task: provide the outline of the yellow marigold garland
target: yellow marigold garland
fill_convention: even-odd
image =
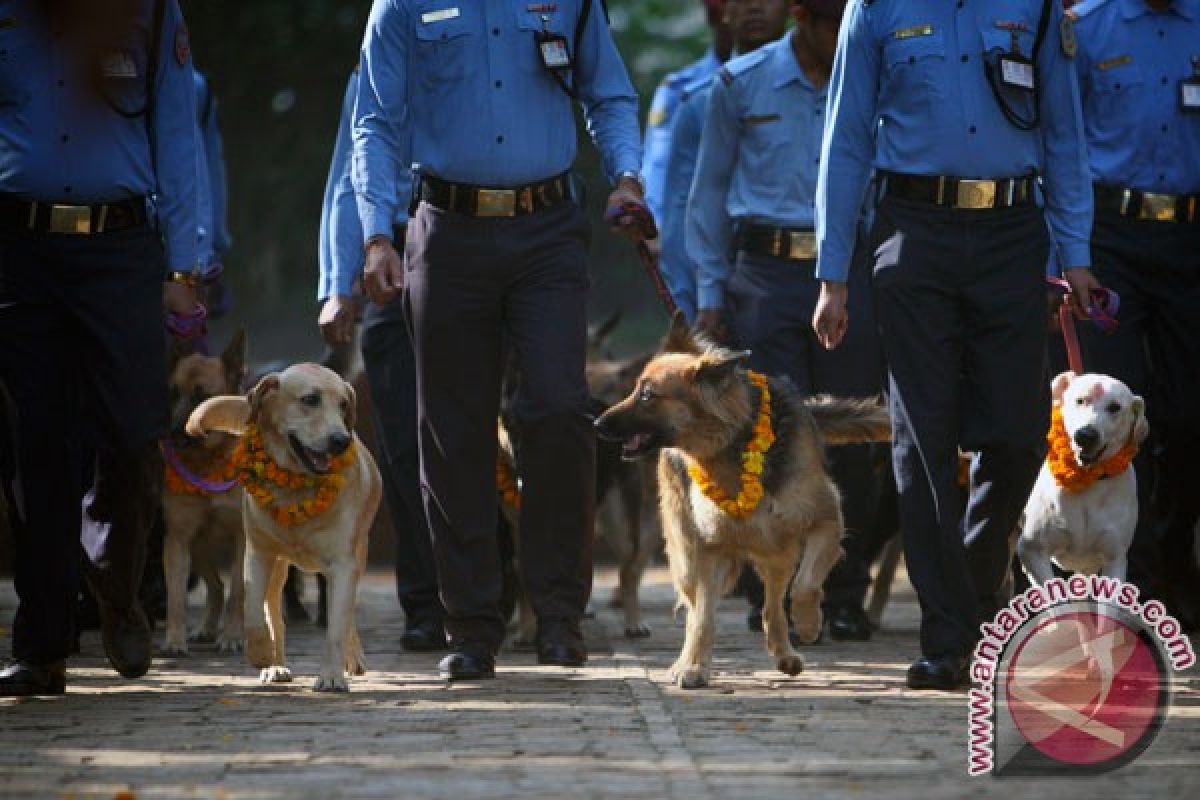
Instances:
[[[1089,488],[1101,478],[1119,475],[1129,467],[1137,453],[1137,443],[1132,439],[1113,456],[1090,466],[1081,466],[1077,461],[1063,419],[1061,409],[1055,406],[1052,410],[1051,426],[1047,436],[1048,445],[1047,464],[1057,484],[1068,492],[1078,492]]]
[[[758,506],[764,494],[761,477],[765,464],[765,457],[775,440],[771,419],[771,396],[767,376],[750,370],[748,377],[752,384],[760,390],[759,408],[751,439],[742,454],[742,469],[740,479],[740,489],[736,498],[730,499],[724,490],[713,480],[699,463],[692,461],[688,467],[688,473],[701,491],[723,512],[741,520],[750,516]]]
[[[352,444],[345,452],[331,460],[329,471],[321,475],[294,472],[279,466],[264,449],[260,433],[256,426],[250,425],[233,455],[232,460],[239,482],[258,505],[269,513],[275,522],[284,527],[294,527],[328,511],[345,483],[345,476],[341,474],[354,461],[356,444]],[[278,504],[272,486],[290,492],[302,493],[297,501],[284,505]]]
[[[498,453],[495,473],[497,489],[504,503],[511,508],[519,509],[521,504],[521,496],[514,470],[504,457],[504,453]]]

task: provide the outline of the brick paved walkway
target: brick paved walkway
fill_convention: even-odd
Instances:
[[[666,684],[665,670],[676,654],[682,633],[670,618],[671,597],[664,570],[652,573],[645,593],[655,637],[634,643],[619,637],[620,619],[606,608],[586,627],[593,660],[582,670],[537,667],[530,653],[505,653],[496,682],[445,686],[434,675],[435,656],[404,654],[397,645],[401,618],[386,576],[372,576],[361,592],[360,619],[370,672],[354,681],[349,695],[316,695],[307,690],[318,661],[318,632],[306,626],[289,628],[289,649],[298,684],[260,687],[243,659],[198,649],[188,659],[161,659],[144,681],[124,682],[103,665],[97,635],[84,636],[83,656],[73,660],[67,697],[41,700],[0,700],[0,794],[6,797],[93,798],[193,798],[474,797],[655,798],[944,798],[974,796],[1013,798],[1196,797],[1200,786],[1200,670],[1179,676],[1175,707],[1163,733],[1141,760],[1117,773],[1093,780],[1011,781],[965,777],[965,697],[961,694],[917,694],[902,689],[904,668],[914,653],[916,611],[911,592],[901,592],[885,617],[885,630],[869,644],[827,644],[806,648],[809,670],[793,679],[771,671],[757,636],[744,630],[741,601],[730,598],[723,603],[714,687],[686,694]],[[14,603],[10,583],[0,587],[0,620],[6,640]],[[597,583],[608,588],[613,576],[605,572]]]

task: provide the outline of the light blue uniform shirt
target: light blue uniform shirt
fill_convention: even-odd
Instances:
[[[217,101],[205,76],[196,70],[195,78],[198,155],[203,164],[198,179],[198,201],[201,233],[199,251],[199,262],[205,266],[214,266],[222,263],[231,246],[227,212],[227,184],[223,145],[218,123]]]
[[[352,72],[346,86],[338,129],[323,199],[319,231],[319,268],[318,299],[322,301],[333,295],[349,296],[353,294],[354,282],[360,275],[365,261],[364,240],[351,174],[352,148],[352,118],[358,83],[358,70]],[[407,208],[411,192],[410,170],[404,169],[397,180],[397,225],[407,221]]]
[[[814,201],[826,99],[825,88],[815,89],[797,62],[788,36],[729,62],[712,85],[703,135],[688,204],[686,236],[688,253],[697,265],[698,300],[700,309],[720,309],[723,305],[724,288],[731,271],[731,256],[736,226],[747,223],[811,229],[814,217]],[[857,218],[857,207],[852,213],[852,224]]]
[[[722,64],[711,47],[702,58],[666,76],[656,89],[648,114],[645,131],[643,163],[641,172],[645,187],[645,202],[662,228],[665,224],[670,195],[665,193],[667,162],[676,115],[687,89],[698,80],[710,80]]]
[[[133,28],[102,51],[99,65],[83,56],[84,49],[53,30],[42,0],[0,0],[0,192],[29,200],[67,204],[97,204],[153,195],[170,269],[191,270],[197,263],[195,102],[192,66],[182,16],[176,0],[166,0],[161,40],[151,45],[154,0],[139,2]],[[149,47],[158,48],[157,86],[148,87]],[[154,91],[153,120],[136,113],[146,108],[149,91]],[[114,110],[104,98],[128,114]],[[104,95],[94,89],[98,80]]]
[[[687,202],[695,171],[712,82],[712,75],[694,82],[685,88],[676,113],[668,152],[664,191],[664,206],[660,224],[661,250],[659,266],[672,297],[689,322],[694,321],[697,310],[696,274],[697,268],[686,247]]]
[[[1076,27],[1080,47],[1075,63],[1079,78],[1091,175],[1096,182],[1157,193],[1184,194],[1200,192],[1200,111],[1183,112],[1180,103],[1180,80],[1194,77],[1193,59],[1200,60],[1200,0],[1174,0],[1165,12],[1156,12],[1143,0],[1113,0],[1081,10]]]
[[[1064,55],[1060,32],[1061,3],[1055,0],[1038,60],[1038,76],[1041,83],[1041,121],[1039,129],[1026,133],[1007,121],[986,80],[981,56],[1011,49],[1009,26],[1019,26],[1018,42],[1023,55],[1030,56],[1043,0],[1002,0],[951,2],[947,0],[879,0],[867,6],[862,0],[850,0],[843,20],[829,90],[828,123],[823,144],[817,194],[818,277],[845,282],[855,241],[856,225],[872,167],[906,174],[971,178],[1005,178],[1039,173],[1045,180],[1046,214],[1061,267],[1089,266],[1092,204],[1077,86],[1070,60]],[[1013,104],[1027,117],[1032,113],[1032,101],[1022,98]]]
[[[485,3],[462,0],[375,0],[364,40],[354,118],[354,179],[365,238],[389,233],[398,213],[396,183],[403,164],[414,163],[445,180],[496,187],[517,186],[544,180],[569,170],[576,156],[577,139],[572,102],[541,63],[534,38],[547,16],[549,31],[564,35],[572,48],[582,0],[565,0],[541,6],[550,10],[536,13],[526,0],[495,0]],[[616,48],[600,0],[593,1],[572,78],[581,100],[588,130],[601,152],[609,179],[641,167],[641,146],[637,118],[637,98]]]

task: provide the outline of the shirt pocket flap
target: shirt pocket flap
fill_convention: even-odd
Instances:
[[[417,12],[416,29],[416,39],[423,41],[447,41],[470,33],[470,27],[469,20],[459,8],[452,6],[445,6],[437,4],[432,4]]]
[[[1107,92],[1119,92],[1140,85],[1145,81],[1140,69],[1137,65],[1130,62],[1125,62],[1103,69],[1097,68],[1093,70],[1094,85],[1098,91]]]
[[[999,52],[1011,53],[1013,40],[1012,33],[1008,30],[992,28],[982,31],[981,35],[984,53],[990,54]],[[1017,32],[1017,40],[1019,53],[1023,58],[1032,59],[1033,36],[1032,32],[1022,29]]]
[[[884,60],[889,67],[904,63],[912,63],[929,58],[945,59],[945,48],[941,36],[936,33],[925,35],[916,35],[898,39],[893,38],[886,42],[883,51]]]

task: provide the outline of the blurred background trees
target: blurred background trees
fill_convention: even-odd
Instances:
[[[218,328],[218,342],[234,323],[248,326],[254,361],[312,359],[322,350],[316,328],[316,246],[320,206],[346,78],[356,62],[370,0],[180,0],[190,29],[196,66],[208,75],[218,100],[230,181],[230,215],[235,245],[225,268],[236,298],[232,314]],[[608,190],[591,145],[582,144],[576,168],[588,186],[588,205],[596,220],[592,252],[592,313],[596,318],[619,306],[626,317],[614,343],[619,351],[653,344],[667,321],[630,245],[607,234],[600,223],[601,204]],[[642,102],[642,117],[659,80],[665,73],[697,58],[708,44],[703,5],[699,0],[608,0],[611,23]]]

